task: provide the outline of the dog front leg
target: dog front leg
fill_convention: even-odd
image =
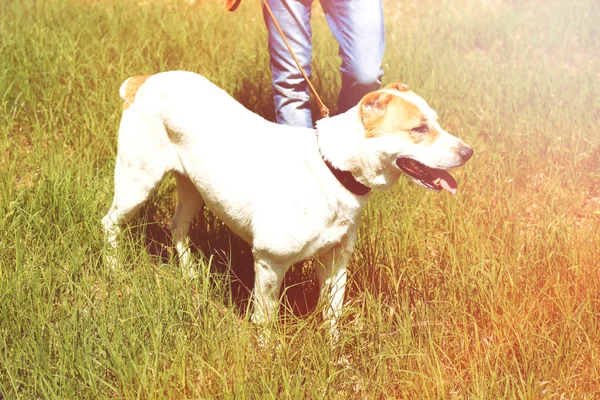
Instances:
[[[253,304],[254,308],[251,320],[257,324],[266,325],[275,321],[279,307],[279,293],[286,269],[282,264],[275,262],[266,257],[255,255],[255,261],[254,265],[255,273],[255,283],[253,293]]]
[[[323,313],[324,319],[329,321],[332,339],[336,342],[339,337],[338,325],[338,321],[341,315],[345,292],[345,288],[347,279],[347,265],[350,252],[343,250],[341,246],[337,246],[326,254],[318,258],[316,271],[321,290],[320,298],[325,307]]]

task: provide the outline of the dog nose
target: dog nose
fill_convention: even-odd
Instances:
[[[459,154],[463,163],[465,163],[473,156],[474,152],[474,150],[470,147],[462,143],[459,150]]]

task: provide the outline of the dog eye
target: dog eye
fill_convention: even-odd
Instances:
[[[423,124],[421,125],[416,127],[411,130],[412,131],[418,133],[427,133],[429,130],[429,128],[427,124]]]

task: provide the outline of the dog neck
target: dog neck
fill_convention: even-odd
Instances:
[[[327,159],[323,158],[325,163],[332,173],[345,188],[352,193],[358,196],[364,196],[372,190],[368,187],[357,181],[354,177],[351,172],[338,169],[331,164]]]
[[[364,138],[364,131],[356,107],[344,113],[330,118],[325,118],[318,121],[316,130],[319,149],[325,163],[332,173],[345,188],[354,194],[360,196],[364,195],[370,192],[371,188],[361,181],[357,176],[360,169],[361,149],[359,145],[360,140]]]

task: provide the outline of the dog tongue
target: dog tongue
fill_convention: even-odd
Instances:
[[[455,179],[446,171],[442,170],[437,170],[435,174],[435,178],[439,180],[439,185],[444,189],[448,191],[452,194],[455,195],[457,191],[457,183]]]

